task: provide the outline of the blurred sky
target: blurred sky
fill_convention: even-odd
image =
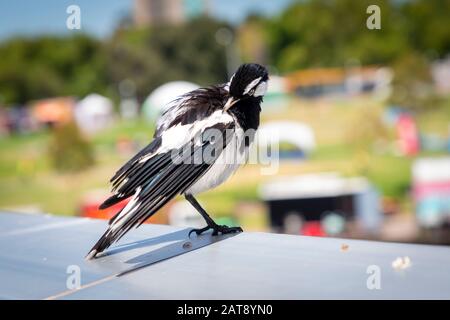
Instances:
[[[68,15],[65,10],[69,5],[74,4],[80,6],[81,10],[82,31],[90,33],[100,37],[108,36],[115,28],[121,17],[132,11],[133,0],[113,0],[103,1],[81,0],[40,0],[36,1],[22,0],[7,1],[3,0],[0,3],[0,40],[18,35],[34,35],[44,33],[55,33],[59,34],[69,32],[66,28],[66,19]],[[243,20],[248,14],[256,12],[269,15],[278,13],[293,0],[210,0],[210,11],[213,16],[233,23],[237,23]]]

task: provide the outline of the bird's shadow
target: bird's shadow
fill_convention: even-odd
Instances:
[[[149,251],[125,261],[128,267],[121,270],[118,275],[120,276],[153,264],[185,253],[226,239],[237,235],[239,233],[212,236],[210,232],[197,236],[195,235],[190,238],[188,234],[191,228],[185,228],[185,229],[148,239],[125,244],[112,248],[98,258],[109,257],[124,252],[135,249],[148,247],[164,243],[171,243],[150,251]]]
[[[184,229],[170,233],[161,235],[156,237],[144,240],[123,244],[110,249],[108,251],[101,255],[101,257],[111,256],[122,252],[140,248],[157,245],[162,243],[169,242],[184,240],[189,240],[188,233],[192,228],[186,228]]]
[[[119,275],[120,276],[164,260],[166,260],[180,255],[206,246],[226,239],[238,235],[238,233],[212,236],[212,233],[206,233],[199,236],[191,238],[186,237],[179,241],[151,251],[132,258],[124,262],[133,266],[121,272]]]

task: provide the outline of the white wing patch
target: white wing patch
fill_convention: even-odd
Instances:
[[[268,82],[266,81],[262,82],[257,86],[257,87],[253,95],[253,96],[257,97],[260,96],[264,96],[267,91],[268,86]]]
[[[258,77],[249,84],[247,86],[244,91],[243,95],[247,94],[258,84],[261,79],[261,77]]]
[[[164,131],[161,135],[161,145],[157,151],[142,158],[138,161],[141,163],[145,162],[156,154],[163,152],[166,152],[172,149],[177,149],[189,142],[197,133],[205,129],[218,123],[229,123],[234,121],[231,115],[225,113],[221,110],[217,110],[208,117],[200,121],[195,122],[190,124],[182,125],[179,124],[168,129]]]
[[[138,197],[141,191],[142,191],[142,187],[139,186],[136,190],[135,195],[134,193],[133,197],[122,210],[119,215],[112,224],[111,226],[111,230],[114,230],[121,226],[126,219],[122,219],[124,216],[131,215],[138,209],[140,205],[141,204],[136,201],[138,201]]]
[[[228,83],[227,82],[224,88],[226,91],[229,91],[231,83],[235,75],[236,74],[233,74],[230,79]]]

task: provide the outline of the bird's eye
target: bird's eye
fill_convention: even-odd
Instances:
[[[253,95],[255,92],[255,88],[254,88],[250,90],[249,95]]]

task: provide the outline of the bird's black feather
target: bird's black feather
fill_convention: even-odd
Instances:
[[[114,191],[124,180],[128,176],[132,175],[132,173],[139,169],[142,164],[138,162],[142,157],[146,156],[155,152],[161,145],[162,138],[158,136],[153,139],[151,143],[145,147],[140,151],[131,159],[118,170],[115,174],[110,180],[113,186]]]
[[[260,104],[263,98],[256,97],[256,98],[252,97],[250,98],[246,98],[245,100],[237,102],[236,107],[230,109],[229,111],[234,117],[242,129],[246,132],[250,129],[257,130],[259,126],[260,122],[260,115],[261,109]],[[240,104],[244,104],[245,102],[245,107],[240,107]]]
[[[112,184],[112,189],[115,193],[101,204],[98,208],[103,209],[107,208],[128,198],[134,194],[138,185],[146,179],[151,179],[153,174],[157,172],[154,161],[160,159],[161,157],[143,163],[139,162],[143,157],[153,153],[161,146],[161,135],[163,131],[177,125],[186,125],[209,116],[214,112],[222,108],[227,96],[227,92],[224,85],[218,85],[204,88],[200,88],[180,97],[173,102],[173,107],[165,111],[162,118],[169,116],[171,112],[176,112],[176,116],[171,117],[170,121],[166,121],[159,125],[155,132],[153,141],[139,152],[135,156],[122,166],[110,180]]]
[[[127,210],[134,213],[131,215],[126,214],[120,217],[120,212],[110,221],[114,224],[121,226],[117,228],[110,227],[89,252],[100,252],[107,248],[114,242],[118,240],[133,227],[137,227],[143,223],[171,199],[187,190],[194,183],[212,166],[213,162],[196,162],[192,163],[192,157],[196,154],[203,154],[204,149],[213,146],[213,148],[218,151],[214,153],[215,159],[220,156],[222,151],[232,138],[234,126],[233,122],[227,123],[219,123],[209,127],[204,130],[201,138],[202,144],[198,145],[194,139],[184,146],[175,152],[172,150],[165,153],[163,157],[171,161],[163,161],[164,165],[152,179],[146,181],[139,186],[141,190],[137,197],[132,200],[136,203]],[[220,130],[224,139],[210,141],[209,136],[213,129]],[[177,155],[175,159],[172,158],[174,154]],[[140,175],[138,171],[136,175]]]
[[[195,90],[181,96],[172,102],[172,107],[169,108],[162,114],[155,132],[155,136],[160,136],[162,132],[174,126],[191,124],[198,120],[201,120],[206,118],[216,111],[222,109],[228,97],[228,92],[225,88],[225,84],[201,88]]]

